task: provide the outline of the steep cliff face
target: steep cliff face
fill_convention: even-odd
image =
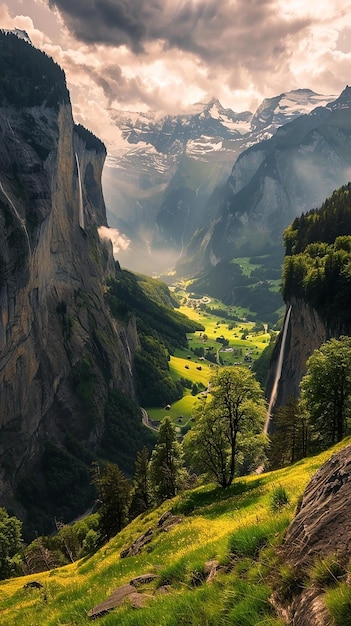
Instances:
[[[281,355],[282,339],[285,333],[281,333],[274,350],[267,388],[267,396],[270,397],[276,374],[279,369],[278,364],[282,359],[282,373],[279,381],[276,405],[285,404],[289,395],[298,396],[300,382],[306,370],[306,362],[313,352],[331,338],[338,338],[342,335],[351,335],[351,318],[349,313],[350,291],[350,275],[351,239],[350,235],[351,221],[351,182],[334,191],[323,203],[321,207],[296,218],[284,233],[283,237],[286,249],[286,253],[282,275],[282,294],[288,309],[291,307],[291,313],[284,350]]]
[[[349,148],[351,143],[350,125],[351,105],[351,89],[347,86],[338,99],[324,106],[319,106],[306,115],[302,115],[281,127],[270,139],[252,145],[238,156],[228,180],[209,200],[208,219],[201,224],[201,229],[195,235],[181,261],[186,266],[187,258],[195,270],[209,270],[214,264],[240,256],[266,254],[280,241],[281,233],[296,216],[321,204],[325,197],[348,180],[350,168]]]
[[[315,309],[306,304],[303,300],[292,299],[291,302],[287,302],[287,308],[292,307],[288,326],[283,356],[281,372],[275,405],[278,406],[285,405],[289,396],[299,397],[299,384],[306,370],[306,362],[315,349],[319,348],[323,343],[332,337],[338,337],[340,333],[337,328],[328,328]],[[267,387],[267,398],[269,398],[272,390],[282,347],[282,331],[276,343],[270,363]]]
[[[104,406],[109,388],[118,388],[133,396],[133,379],[129,360],[139,343],[133,322],[119,326],[111,317],[104,301],[104,278],[115,271],[111,243],[99,238],[98,227],[107,223],[101,187],[101,176],[105,155],[105,148],[96,138],[92,141],[74,125],[70,103],[64,102],[53,108],[44,101],[41,105],[20,108],[6,104],[0,108],[0,287],[0,503],[9,505],[17,482],[37,461],[48,439],[60,443],[68,432],[92,449],[99,440],[104,430]],[[79,385],[90,382],[92,387],[91,406],[87,408]]]
[[[309,568],[320,559],[332,559],[334,563],[338,563],[338,572],[332,573],[332,566],[329,565],[330,572],[330,586],[335,587],[339,580],[347,581],[346,573],[349,562],[351,542],[350,516],[351,508],[351,448],[349,446],[335,454],[319,469],[308,484],[297,512],[286,533],[280,553],[285,562],[293,568],[295,579],[300,581],[288,602],[277,596],[275,605],[283,604],[291,626],[327,626],[334,622],[325,604],[325,594],[329,585],[308,581]]]

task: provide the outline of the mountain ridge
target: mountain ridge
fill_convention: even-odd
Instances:
[[[231,109],[223,107],[215,97],[208,103],[196,105],[196,112],[177,116],[161,116],[146,112],[139,119],[137,113],[130,116],[124,112],[115,116],[115,124],[121,128],[131,145],[137,146],[137,150],[131,148],[118,155],[108,157],[104,177],[104,185],[109,221],[131,240],[130,249],[122,252],[120,258],[122,264],[138,271],[142,267],[152,273],[150,252],[158,262],[162,251],[167,253],[167,261],[162,268],[158,263],[155,271],[165,270],[174,265],[189,243],[199,224],[204,224],[211,195],[218,186],[225,183],[238,156],[251,146],[273,136],[283,122],[299,116],[306,111],[330,102],[334,97],[320,95],[308,90],[294,90],[264,101],[260,107],[266,111],[266,119],[259,121],[259,115],[246,111],[237,114]]]

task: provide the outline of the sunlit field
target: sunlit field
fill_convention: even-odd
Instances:
[[[146,409],[151,420],[160,421],[166,414],[170,417],[179,430],[190,426],[192,416],[197,406],[206,399],[208,383],[215,367],[222,365],[239,365],[251,368],[253,363],[267,346],[271,337],[268,326],[263,329],[267,332],[255,332],[255,323],[245,321],[245,317],[239,321],[234,321],[196,308],[196,301],[189,299],[189,305],[181,305],[179,310],[193,320],[197,321],[204,327],[204,331],[188,334],[188,348],[183,350],[177,349],[170,359],[170,374],[174,380],[185,378],[199,386],[198,393],[192,394],[191,390],[185,388],[183,398],[172,404],[168,410],[163,407],[150,407]],[[233,307],[226,307],[219,301],[206,298],[207,303],[217,309],[227,310],[236,315],[244,315],[244,312]],[[203,350],[205,356],[209,351],[213,356],[213,362],[208,361],[205,357],[194,353],[199,350]],[[183,293],[180,300],[184,300]],[[222,344],[223,339],[226,345]]]
[[[78,626],[91,623],[87,613],[117,588],[135,577],[149,572],[156,575],[155,580],[137,589],[147,595],[146,607],[135,610],[127,600],[122,606],[99,618],[98,623],[103,625],[135,626],[176,626],[180,624],[218,626],[229,624],[268,624],[272,626],[282,626],[269,603],[272,582],[279,574],[279,562],[275,548],[279,544],[307,483],[318,468],[333,452],[350,443],[349,438],[332,449],[312,458],[302,460],[293,466],[276,471],[237,479],[231,487],[225,490],[210,484],[183,493],[155,510],[139,516],[94,555],[61,568],[0,582],[0,626]],[[121,558],[120,553],[150,528],[157,528],[158,519],[167,510],[172,510],[179,520],[168,532],[157,532],[151,542],[136,556]],[[272,513],[272,497],[277,487],[285,489],[289,502],[278,511]],[[220,570],[211,583],[205,583],[202,577],[206,563],[215,560]],[[26,586],[33,580],[43,585],[39,589]],[[166,585],[166,591],[160,594],[157,590]],[[248,606],[251,610],[248,623]]]

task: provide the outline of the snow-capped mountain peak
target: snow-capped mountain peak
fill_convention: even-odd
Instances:
[[[314,109],[320,106],[325,106],[337,97],[334,95],[326,95],[318,94],[309,89],[299,89],[281,93],[274,97],[264,99],[262,103],[256,111],[252,119],[252,129],[257,131],[263,129],[271,131],[291,121],[296,117],[304,114],[308,114]]]

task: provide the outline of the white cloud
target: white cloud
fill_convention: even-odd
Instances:
[[[49,0],[9,0],[0,7],[0,22],[7,28],[14,26],[27,30],[33,42],[51,55],[65,70],[72,100],[74,117],[102,138],[110,152],[117,150],[121,142],[120,132],[113,126],[112,115],[117,109],[145,111],[149,109],[172,113],[186,109],[196,101],[206,102],[214,95],[225,105],[237,111],[255,108],[263,99],[294,88],[307,87],[321,93],[339,93],[350,80],[351,40],[351,5],[342,0],[215,0],[182,1],[178,0],[122,0],[112,3],[108,0],[75,0],[50,0],[50,6],[58,8],[49,10]],[[116,10],[124,6],[123,18]]]
[[[118,229],[102,226],[98,228],[98,232],[101,239],[106,239],[112,242],[113,249],[113,253],[115,257],[121,251],[125,251],[129,247],[130,241],[127,237],[119,232]]]

